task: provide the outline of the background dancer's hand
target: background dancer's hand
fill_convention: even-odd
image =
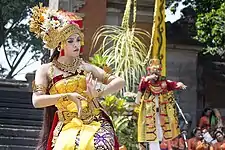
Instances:
[[[158,77],[159,76],[155,74],[151,74],[153,75],[146,76],[145,81],[154,80],[152,79],[156,80]]]
[[[178,82],[176,88],[181,89],[186,89],[188,87],[181,82]]]

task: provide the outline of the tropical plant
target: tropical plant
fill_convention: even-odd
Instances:
[[[136,27],[136,0],[127,0],[127,2],[122,22],[121,26],[117,26],[105,25],[100,27],[96,32],[93,37],[92,49],[97,49],[96,46],[100,42],[102,42],[101,47],[95,52],[103,56],[107,56],[107,63],[113,68],[113,72],[118,76],[124,78],[126,82],[126,86],[123,92],[130,91],[135,91],[140,78],[145,72],[145,68],[144,61],[148,51],[148,47],[143,43],[146,42],[150,39],[150,34],[146,31],[142,29]],[[130,25],[131,6],[133,2],[133,16],[132,25]]]
[[[220,7],[219,7],[216,9],[211,9],[210,12],[197,14],[199,15],[198,16],[196,24],[197,32],[197,36],[194,38],[196,39],[200,42],[205,44],[204,53],[209,53],[213,55],[218,54],[222,56],[223,55],[224,57],[225,53],[225,8],[225,2],[221,2]]]
[[[103,56],[99,54],[94,54],[94,56],[89,58],[91,64],[95,65],[101,68],[107,73],[111,73],[112,72],[112,68],[107,64],[107,59],[108,57],[107,56]]]
[[[195,27],[197,32],[195,33],[195,37],[192,38],[194,38],[203,44],[204,44],[203,53],[208,53],[212,55],[217,55],[224,56],[225,54],[225,5],[225,1],[223,0],[167,0],[167,6],[170,7],[170,8],[172,12],[176,12],[176,8],[180,5],[178,4],[181,3],[186,7],[190,7],[193,8],[196,14],[196,18],[193,19],[196,21]]]
[[[126,103],[125,99],[119,98],[118,98],[114,95],[108,95],[110,96],[106,96],[104,100],[101,103],[105,109],[108,113],[112,120],[117,119],[115,118],[119,118],[117,117],[121,115],[126,111]]]
[[[124,98],[119,98],[115,96],[106,96],[104,100],[104,101],[101,102],[102,106],[106,108],[105,109],[109,115],[113,123],[115,131],[121,145],[125,145],[128,150],[136,150],[138,145],[137,140],[137,114],[138,113],[134,112],[134,109],[130,109],[133,107],[131,103],[127,102],[126,101]]]
[[[128,150],[138,150],[137,133],[137,120],[132,116],[121,116],[117,118],[114,123],[114,127],[119,140],[120,144],[125,145]]]

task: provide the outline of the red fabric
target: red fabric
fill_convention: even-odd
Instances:
[[[202,118],[201,116],[199,123],[199,127],[202,129],[209,129],[210,127],[210,125],[209,120],[207,116],[203,116]]]
[[[54,118],[52,124],[51,130],[50,131],[48,140],[47,145],[47,149],[45,150],[52,150],[52,146],[51,148],[52,144],[53,132],[58,122],[58,117],[57,113],[55,113]]]
[[[80,51],[80,55],[82,55],[84,50],[84,48],[85,47],[81,46]]]
[[[115,135],[114,137],[115,141],[115,145],[114,149],[117,150],[119,150],[119,146],[120,148],[117,136]]]
[[[160,149],[163,150],[172,150],[171,141],[164,141],[164,139],[160,145]]]
[[[65,56],[65,52],[64,49],[61,49],[60,52],[60,56]]]
[[[63,79],[63,75],[58,75],[57,77],[56,75],[53,79],[53,82],[54,84],[59,81]]]
[[[156,82],[159,83],[163,81],[166,81],[166,86],[168,91],[171,91],[179,89],[177,86],[177,82],[168,80],[164,80]],[[145,81],[145,78],[147,77],[142,77],[141,80],[140,85],[139,83],[138,91],[143,92],[144,92],[146,88],[147,88],[149,83],[147,82],[149,81]]]
[[[172,91],[178,89],[180,88],[177,88],[177,82],[168,80],[166,80],[167,88],[168,91]]]
[[[145,90],[148,86],[148,82],[145,81],[145,77],[142,77],[138,88],[138,91],[142,92],[146,91]]]
[[[83,21],[81,20],[72,20],[68,23],[73,24],[75,24],[79,26],[79,28],[83,28]]]

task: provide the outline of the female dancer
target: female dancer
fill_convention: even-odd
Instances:
[[[84,43],[84,36],[82,32],[82,19],[74,14],[63,11],[55,11],[41,6],[35,6],[32,10],[32,15],[30,23],[30,30],[43,40],[45,47],[53,51],[50,63],[44,64],[39,67],[36,72],[32,101],[35,108],[44,108],[44,119],[41,137],[41,140],[37,149],[41,149],[48,150],[52,149],[57,150],[72,150],[76,149],[81,150],[93,150],[97,149],[106,150],[111,150],[118,149],[118,145],[113,127],[109,118],[99,103],[98,98],[118,91],[124,87],[124,80],[113,75],[107,74],[101,69],[82,60],[81,56]],[[106,84],[104,90],[96,90],[97,81]]]

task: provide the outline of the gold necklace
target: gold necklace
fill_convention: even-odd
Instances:
[[[78,57],[79,58],[74,59],[74,61],[70,64],[65,64],[61,63],[58,61],[54,59],[52,62],[54,66],[63,71],[69,73],[76,74],[77,70],[80,65],[82,61],[82,59]]]

